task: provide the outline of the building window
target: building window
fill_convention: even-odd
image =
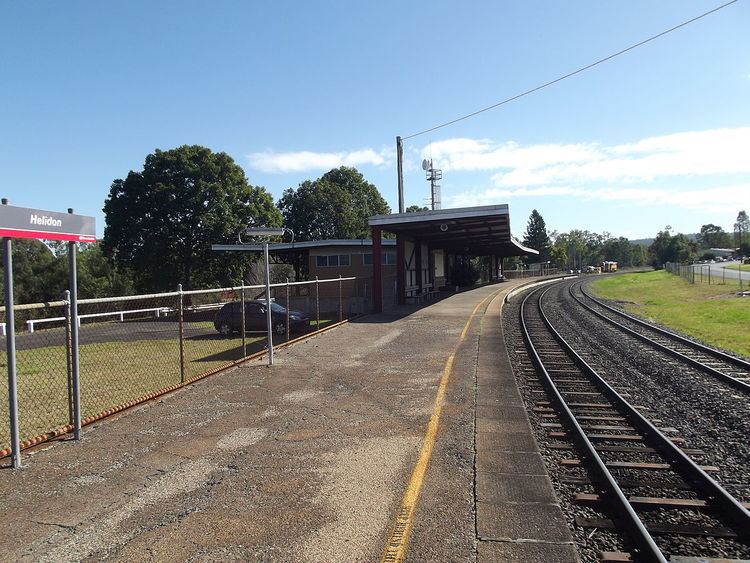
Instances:
[[[396,265],[396,252],[383,252],[381,255],[381,265]],[[362,254],[363,260],[363,265],[372,265],[373,261],[373,257],[372,253]]]
[[[316,263],[317,267],[325,267],[346,266],[350,266],[351,262],[350,254],[345,254],[342,255],[316,256]]]

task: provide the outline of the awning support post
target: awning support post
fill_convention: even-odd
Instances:
[[[381,240],[382,232],[380,227],[372,227],[372,238],[373,242],[372,249],[373,254],[372,258],[373,276],[373,313],[379,313],[383,311],[383,290],[382,267],[382,247]]]

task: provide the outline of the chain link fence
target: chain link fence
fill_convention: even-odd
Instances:
[[[561,273],[566,273],[556,268],[542,268],[544,269],[524,270],[503,270],[502,274],[504,278],[509,280],[516,279],[521,279],[553,275],[557,275]]]
[[[750,272],[750,266],[744,266],[739,261],[735,266],[736,270],[729,267],[712,268],[713,264],[684,264],[668,262],[663,265],[665,270],[684,279],[692,284],[699,283],[711,285],[726,285],[737,286],[741,291],[750,285],[750,280],[747,279],[747,273]]]
[[[81,417],[85,424],[266,352],[268,347],[266,286],[237,287],[78,301]],[[15,306],[17,385],[20,439],[24,447],[72,430],[73,419],[71,309],[69,301]],[[357,278],[338,278],[305,282],[290,282],[272,285],[270,299],[274,346],[323,329],[370,310],[372,296],[362,295]],[[8,388],[4,384],[0,390],[0,455],[8,455],[10,439]],[[1,342],[3,370],[8,370],[5,338]],[[5,307],[0,309],[0,330],[5,331]]]

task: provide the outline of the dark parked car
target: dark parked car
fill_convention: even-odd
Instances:
[[[242,314],[241,301],[226,303],[217,313],[214,322],[215,329],[223,335],[229,336],[234,332],[241,332]],[[245,302],[245,332],[263,332],[267,331],[266,301],[254,300]],[[277,334],[286,334],[287,310],[279,304],[271,302],[272,330]],[[310,317],[303,312],[289,310],[290,332],[302,330],[309,325]]]

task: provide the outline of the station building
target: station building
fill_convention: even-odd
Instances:
[[[373,310],[380,313],[383,309],[384,274],[379,257],[383,252],[382,237],[384,233],[396,234],[396,302],[403,305],[410,299],[420,300],[434,295],[441,287],[450,286],[450,267],[457,257],[480,256],[489,257],[489,281],[496,280],[502,275],[502,261],[504,257],[538,254],[537,250],[525,247],[511,236],[508,204],[372,216],[368,222],[372,230],[373,248]]]
[[[450,276],[456,263],[474,257],[486,257],[487,269],[482,277],[489,282],[502,277],[502,259],[506,257],[539,254],[536,250],[525,247],[511,236],[508,205],[486,206],[373,216],[369,220],[373,239],[337,239],[273,244],[269,250],[277,259],[294,266],[296,280],[307,280],[356,277],[356,283],[347,282],[343,290],[345,298],[360,312],[371,310],[378,312],[391,305],[422,301],[437,297],[441,291],[455,291],[457,283]],[[321,284],[320,298],[338,298],[338,286]]]

